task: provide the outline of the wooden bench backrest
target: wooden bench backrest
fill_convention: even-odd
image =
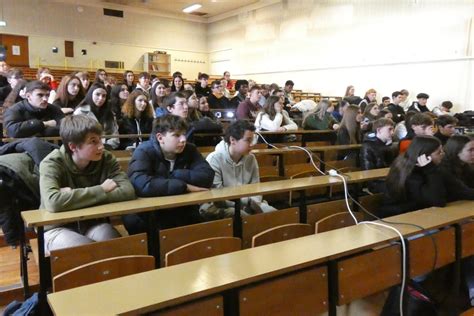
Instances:
[[[347,304],[357,299],[365,297],[376,293],[388,288],[401,282],[401,253],[399,244],[382,248],[357,255],[337,262],[338,280],[337,278],[339,292],[337,305],[342,305]],[[375,278],[374,271],[383,271],[383,273],[377,273]]]
[[[239,291],[239,315],[317,315],[328,310],[328,292],[327,267],[322,267],[313,267],[305,270],[301,270],[284,276],[273,278],[257,284],[248,286]]]
[[[195,301],[188,303],[183,304],[175,307],[171,307],[166,309],[151,313],[151,315],[156,316],[187,316],[191,315],[196,316],[224,316],[224,308],[223,297],[220,295],[210,297],[199,299]]]
[[[284,202],[286,206],[286,204],[289,198],[289,192],[283,192],[279,193],[269,194],[263,195],[263,199],[267,201],[271,205],[273,204],[271,203]],[[260,178],[260,182],[264,183],[265,182],[278,181],[287,179],[287,178],[283,176],[274,175],[272,176],[261,176]]]
[[[242,233],[243,249],[250,248],[252,244],[252,240],[253,236],[266,230],[275,227],[287,224],[299,223],[299,209],[295,207],[277,211],[246,216],[242,218]]]
[[[101,242],[96,242],[80,246],[55,250],[51,251],[50,260],[51,258],[51,270],[52,278],[62,273],[79,266],[96,261],[107,258],[131,255],[148,255],[147,242],[147,237],[145,233],[119,238]]]
[[[347,212],[342,212],[330,215],[322,219],[315,223],[315,233],[320,233],[345,227],[351,226],[356,224],[353,218],[350,213],[346,211]],[[364,216],[360,213],[357,212],[353,213],[357,220],[357,221],[361,221]]]
[[[312,225],[314,227],[315,223],[324,218],[331,215],[338,213],[347,211],[347,208],[345,200],[336,200],[308,205],[307,206],[307,223]],[[352,201],[348,204],[352,207]]]
[[[227,253],[241,250],[242,246],[241,245],[242,243],[240,238],[232,237],[214,237],[189,243],[170,251],[165,254],[165,266],[169,266],[205,258]]]
[[[56,292],[65,290],[81,286],[95,283],[113,279],[120,277],[152,270],[155,268],[155,260],[153,256],[137,255],[133,255],[131,256],[122,256],[104,259],[85,264],[72,269],[58,275],[53,278],[53,291]]]
[[[433,268],[436,269],[444,266],[455,261],[455,231],[454,227],[450,227],[450,228],[439,231],[430,236],[425,236],[415,239],[409,241],[409,248],[410,268],[409,275],[411,278],[431,272]],[[436,248],[433,242],[433,238],[436,243]]]
[[[312,168],[309,170],[307,170],[299,172],[291,176],[290,179],[304,178],[309,177],[314,177],[321,176],[321,174],[317,171],[314,168],[310,163],[306,164]],[[321,188],[309,189],[305,190],[305,194],[307,198],[326,194],[327,190],[326,186]],[[291,206],[294,199],[300,198],[299,197],[299,192],[297,191],[290,191],[289,201],[289,205]]]
[[[367,210],[372,213],[376,212],[378,210],[382,203],[384,197],[382,192],[377,194],[363,196],[359,198],[359,203]]]
[[[462,252],[461,254],[462,258],[463,258],[474,255],[474,221],[472,221],[461,225],[462,243]]]
[[[192,242],[208,238],[217,237],[233,237],[233,222],[231,218],[202,223],[180,227],[162,230],[159,232],[160,248],[160,254],[161,266],[165,266],[165,254],[179,247]]]
[[[264,231],[252,237],[252,247],[255,247],[277,242],[283,241],[291,239],[310,235],[313,233],[311,225],[306,224],[295,223],[297,224],[287,224],[278,226]]]

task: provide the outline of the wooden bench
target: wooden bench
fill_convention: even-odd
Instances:
[[[315,223],[315,233],[320,233],[345,227],[351,226],[356,224],[353,217],[347,212],[342,212],[330,215],[320,220]],[[358,222],[362,220],[363,216],[361,213],[355,212],[353,214]]]
[[[331,215],[341,212],[347,212],[346,200],[335,200],[308,205],[307,206],[307,223],[312,225],[314,228],[315,223]],[[352,208],[352,203],[350,200],[349,204]]]
[[[266,213],[257,214],[248,216],[242,218],[242,234],[243,248],[250,248],[252,245],[252,238],[256,235],[268,229],[282,225],[289,224],[295,224],[299,222],[300,218],[299,208],[290,208],[288,209],[280,210],[272,212]]]
[[[160,250],[160,259],[162,263],[162,267],[166,265],[166,255],[179,248],[194,242],[220,237],[233,237],[233,222],[231,218],[226,218],[228,219],[217,220],[209,222],[162,230],[159,232]]]
[[[113,279],[142,272],[153,270],[155,267],[155,259],[153,256],[139,255],[134,255],[132,256],[123,256],[115,257],[94,261],[77,267],[57,275],[53,279],[53,291],[56,292],[95,283]]]
[[[256,247],[269,244],[306,236],[313,234],[312,230],[311,225],[307,224],[293,223],[295,224],[286,224],[270,228],[253,236],[252,239],[252,247]]]
[[[68,313],[72,307],[75,313],[83,314],[98,313],[102,314],[141,313],[159,310],[224,293],[238,293],[239,314],[245,315],[280,310],[287,314],[303,314],[323,312],[337,304],[344,304],[400,282],[400,247],[396,245],[380,248],[381,245],[386,245],[398,238],[396,234],[386,229],[364,225],[358,225],[314,235],[191,262],[187,264],[148,272],[49,295],[48,300],[56,314]],[[445,208],[431,208],[388,218],[392,222],[407,222],[422,226],[429,230],[441,228],[451,224],[462,222],[474,215],[474,202],[463,202],[450,205]],[[340,290],[331,294],[327,292],[329,279],[326,264],[329,260],[336,262],[342,269],[332,281],[337,283]],[[420,228],[407,225],[396,225],[404,236],[412,236],[421,232]],[[148,293],[129,298],[126,292],[111,296],[110,292],[117,288],[127,288],[129,293]],[[157,288],[154,284],[161,283],[172,285],[165,288]],[[375,273],[376,277],[365,279],[369,272]],[[442,235],[451,233],[450,229],[439,231]],[[446,262],[444,254],[440,254],[441,261]],[[288,297],[292,297],[292,304],[288,304]],[[416,251],[409,256],[420,256]],[[437,237],[440,242],[447,237]],[[289,291],[297,293],[294,298]],[[330,297],[337,297],[335,301]]]
[[[237,251],[242,249],[240,238],[232,237],[214,237],[191,242],[189,243],[167,252],[165,256],[165,266],[169,266],[205,258]]]

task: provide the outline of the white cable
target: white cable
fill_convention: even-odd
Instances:
[[[336,171],[333,169],[330,170],[330,175],[338,177],[342,179],[344,188],[344,192],[345,196],[346,206],[350,215],[351,215],[354,220],[355,224],[357,225],[359,224],[355,216],[350,208],[350,206],[348,200],[348,192],[346,179],[341,175],[336,172],[335,174],[331,171]]]
[[[271,147],[277,149],[278,149],[278,147],[274,145],[267,142],[267,141],[259,131],[255,131],[256,134],[262,138],[262,139],[265,143],[266,144]]]
[[[313,166],[317,171],[323,175],[327,175],[325,173],[318,168],[313,159],[313,153],[312,153],[305,148],[298,146],[297,146],[291,145],[293,146],[288,146],[288,148],[294,148],[299,149],[307,153],[310,159],[310,161]]]
[[[401,242],[402,250],[402,281],[400,295],[399,306],[400,312],[400,316],[403,316],[403,300],[404,292],[406,281],[406,247],[404,238],[400,231],[393,227],[388,225],[375,222],[366,221],[358,222],[349,205],[348,192],[346,179],[341,175],[334,169],[332,169],[328,172],[330,176],[337,177],[341,178],[343,182],[346,205],[348,211],[351,216],[356,224],[357,225],[363,224],[372,225],[383,227],[387,228],[396,232]],[[311,163],[315,169],[323,175],[326,175],[316,165],[313,159],[313,154],[304,148],[299,146],[284,146],[290,148],[296,148],[302,150],[307,153],[310,158]],[[265,143],[269,146],[273,148],[278,149],[278,147],[272,144],[268,143],[266,139],[257,131],[255,133],[260,136]]]
[[[338,174],[336,170],[333,169],[329,170],[329,175],[334,177],[338,177],[342,179],[344,185],[344,189],[346,205],[347,209],[349,213],[352,217],[357,225],[363,224],[374,225],[383,227],[387,228],[396,232],[400,239],[402,247],[402,282],[401,286],[399,306],[400,310],[400,315],[403,316],[403,301],[404,291],[406,280],[406,250],[405,241],[400,231],[393,227],[388,225],[375,222],[366,221],[358,222],[355,216],[350,208],[348,197],[347,183],[345,178],[342,175]]]
[[[404,238],[400,231],[395,228],[391,226],[375,222],[365,221],[361,222],[357,224],[367,224],[379,226],[387,228],[392,230],[396,232],[398,235],[400,239],[402,248],[402,281],[400,295],[399,307],[400,311],[400,315],[403,316],[403,302],[404,292],[406,280],[406,247]]]

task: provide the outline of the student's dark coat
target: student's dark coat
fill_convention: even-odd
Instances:
[[[469,188],[453,175],[446,172],[446,171],[432,163],[424,167],[416,167],[408,177],[405,183],[406,198],[396,198],[390,195],[390,192],[387,190],[383,205],[381,209],[384,217],[431,207],[444,207],[449,202],[460,200],[474,200],[474,189]]]
[[[150,140],[142,143],[135,151],[129,164],[128,174],[138,196],[147,197],[175,195],[187,192],[187,184],[208,188],[212,187],[214,176],[214,171],[207,162],[201,155],[193,144],[186,144],[184,151],[177,155],[173,172],[169,173],[170,164],[164,157],[159,144],[156,138],[152,136]]]
[[[59,132],[60,120],[65,116],[59,107],[49,104],[46,109],[38,109],[29,104],[27,100],[24,100],[7,109],[4,115],[4,123],[9,137],[21,138],[35,136],[59,136]],[[57,124],[56,127],[46,127],[42,121],[55,120]]]

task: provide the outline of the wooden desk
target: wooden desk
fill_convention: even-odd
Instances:
[[[138,137],[145,138],[149,138],[150,134],[124,134],[118,135],[102,135],[101,139],[102,138],[107,138],[105,139],[114,138],[140,138]],[[38,138],[45,141],[50,141],[56,143],[60,142],[62,137],[58,136],[50,136],[48,137],[36,137]],[[5,142],[12,142],[17,140],[28,139],[32,137],[28,137],[26,138],[3,138],[2,141]]]
[[[282,192],[304,190],[310,188],[324,187],[332,184],[343,183],[339,178],[327,176],[321,176],[319,177],[312,177],[289,180],[285,180],[262,183],[249,184],[238,187],[230,187],[180,195],[148,198],[139,198],[135,200],[106,204],[72,211],[53,213],[43,210],[25,211],[21,213],[23,219],[26,226],[31,227],[40,227],[55,224],[55,225],[62,224],[89,219],[143,212],[197,204],[222,200],[233,200],[258,194],[261,195]],[[348,173],[348,183],[359,183],[384,178],[388,174],[389,168],[360,171]]]
[[[155,310],[234,289],[237,291],[245,285],[272,278],[284,274],[323,264],[330,260],[336,260],[350,254],[354,254],[394,240],[398,238],[394,232],[380,227],[364,225],[358,225],[324,233],[209,258],[171,267],[156,270],[48,295],[48,301],[56,315],[93,315],[136,314]],[[474,216],[474,202],[463,201],[452,204],[445,208],[432,208],[392,217],[387,220],[417,224],[427,229],[443,227],[449,224],[458,223]],[[419,233],[420,229],[412,226],[402,225],[394,225],[406,236]]]
[[[289,135],[293,134],[302,136],[302,146],[306,146],[306,139],[305,135],[327,135],[336,133],[336,131],[332,130],[312,130],[298,129],[296,130],[292,130],[275,132],[267,131],[262,131],[258,132],[264,135]],[[225,134],[223,133],[196,133],[195,132],[194,137],[203,137],[222,136]]]

